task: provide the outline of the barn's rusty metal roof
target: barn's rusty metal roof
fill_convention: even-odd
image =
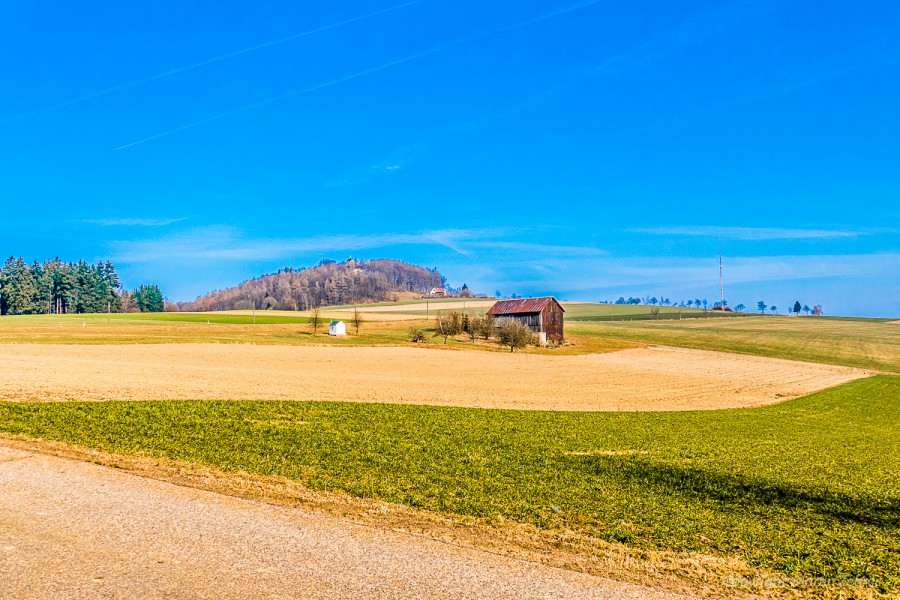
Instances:
[[[543,297],[541,298],[534,298],[507,300],[498,301],[492,307],[487,314],[498,316],[503,315],[531,313],[539,313],[551,302],[559,304],[554,297]],[[560,311],[564,311],[560,305]]]

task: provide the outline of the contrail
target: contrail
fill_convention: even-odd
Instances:
[[[262,43],[234,51],[187,65],[169,70],[138,80],[122,84],[28,112],[1,120],[0,124],[18,120],[120,91],[133,88],[171,76],[235,57],[292,41],[297,39],[326,31],[423,2],[425,0],[411,0],[404,3],[306,31],[273,41]]]
[[[359,72],[301,89],[293,91],[258,102],[233,109],[229,111],[153,135],[113,149],[120,150],[147,142],[239,113],[257,108],[289,98],[331,86],[389,68],[445,49],[449,46],[432,49],[403,57]]]
[[[531,19],[514,24],[503,29],[510,29],[535,23],[541,21],[564,14],[598,3],[604,0],[583,0],[583,1],[572,4],[553,11],[548,12]]]
[[[405,56],[355,73],[308,87],[293,91],[240,107],[191,123],[184,125],[117,147],[114,151],[121,150],[158,139],[179,132],[218,120],[233,115],[314,91],[332,86],[377,72],[484,38],[491,35],[535,23],[586,7],[604,1],[602,0],[582,0],[582,1],[521,21],[467,37],[423,51]]]

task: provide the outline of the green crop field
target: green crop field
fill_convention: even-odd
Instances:
[[[120,326],[145,326],[179,324],[227,324],[231,325],[268,324],[295,324],[308,322],[308,317],[297,313],[286,314],[260,311],[254,316],[250,311],[237,313],[233,312],[186,313],[176,312],[144,313],[83,314],[14,316],[4,315],[0,320],[0,328],[11,328],[69,326],[78,326],[82,324],[93,326],[111,325]]]
[[[554,413],[341,403],[229,402],[171,402],[0,404],[0,432],[68,442],[115,453],[140,453],[201,463],[227,470],[289,477],[316,489],[336,490],[445,513],[517,520],[548,529],[567,528],[637,548],[691,551],[742,558],[753,565],[793,578],[868,579],[881,591],[900,591],[900,377],[882,376],[859,381],[776,406],[757,409],[670,413]]]
[[[758,315],[741,318],[696,319],[657,321],[569,323],[567,331],[577,336],[749,354],[871,369],[900,374],[900,325],[882,320],[763,316]]]
[[[704,319],[723,318],[738,318],[752,315],[752,313],[742,313],[707,310],[670,306],[622,305],[599,303],[562,302],[562,306],[566,312],[566,320],[575,322],[588,321],[630,321],[653,320]]]

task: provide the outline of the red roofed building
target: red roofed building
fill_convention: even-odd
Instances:
[[[442,296],[446,295],[446,290],[443,288],[438,287],[434,287],[430,290],[429,294],[435,296]]]
[[[518,321],[529,327],[534,332],[538,334],[543,344],[549,340],[558,343],[564,341],[563,332],[564,310],[556,299],[551,297],[505,300],[496,302],[487,314],[493,315],[498,326],[510,321]]]

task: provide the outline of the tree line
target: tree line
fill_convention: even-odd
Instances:
[[[76,262],[63,262],[58,258],[40,263],[36,261],[29,264],[21,257],[10,256],[0,269],[0,315],[55,314],[114,312],[153,312],[162,311],[164,302],[160,289],[154,285],[142,285],[132,292],[124,290],[114,266],[109,260],[92,265],[83,260]]]
[[[792,313],[798,315],[803,311],[807,316],[811,313],[815,316],[821,316],[825,314],[822,305],[817,304],[812,307],[806,304],[801,304],[799,300],[794,302],[792,307],[789,302],[788,314]],[[766,310],[770,311],[774,314],[778,309],[778,307],[774,305],[767,305],[765,301],[761,300],[757,302],[757,310],[759,310],[761,314],[765,314]]]
[[[444,286],[447,280],[435,269],[428,269],[399,261],[384,259],[361,261],[350,259],[341,263],[324,259],[317,266],[299,270],[285,269],[247,281],[235,287],[211,292],[191,302],[179,303],[179,309],[189,311],[245,310],[251,309],[306,310],[327,306],[385,301],[398,292],[427,293],[431,288]]]
[[[709,303],[707,299],[690,299],[676,302],[662,296],[658,298],[654,296],[640,297],[626,297],[620,296],[615,302],[601,301],[601,303],[625,305],[671,306],[681,308],[688,308],[721,310],[729,306],[728,300]],[[797,300],[787,311],[798,315],[802,312],[819,316],[824,315],[822,305],[816,304],[812,308],[808,305],[802,305]],[[763,315],[767,309],[773,313],[778,310],[778,306],[769,306],[763,301],[758,301],[757,308]],[[743,312],[747,307],[742,303],[734,306],[734,311]]]

